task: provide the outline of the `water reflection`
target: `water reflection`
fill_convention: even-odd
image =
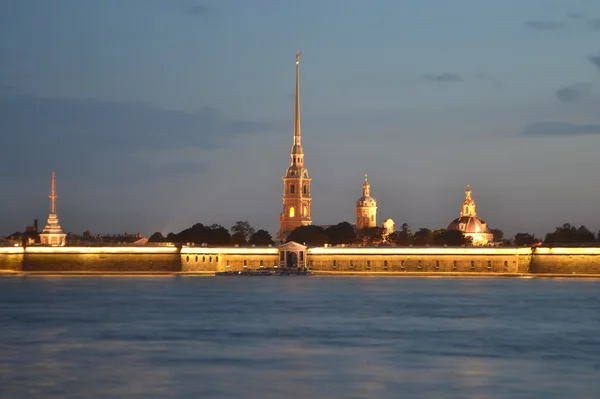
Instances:
[[[412,397],[435,398],[593,398],[600,390],[600,338],[600,307],[598,282],[542,280],[468,280],[349,278],[85,278],[0,278],[0,318],[3,326],[0,347],[0,396],[14,398],[115,398],[308,397],[381,398]]]

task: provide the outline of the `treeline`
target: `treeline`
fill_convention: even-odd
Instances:
[[[381,245],[404,246],[464,246],[472,245],[471,238],[464,235],[461,231],[441,229],[433,230],[422,228],[413,233],[409,225],[404,223],[399,230],[387,235],[383,227],[375,227],[356,230],[354,226],[346,221],[326,227],[312,225],[298,227],[288,235],[287,241],[294,241],[311,246],[336,245]],[[246,221],[238,221],[229,230],[222,226],[217,224],[207,226],[199,223],[178,233],[170,233],[165,237],[159,232],[153,233],[149,239],[151,243],[161,242],[206,244],[214,246],[243,245],[267,246],[275,243],[270,233],[262,229],[256,230]],[[513,238],[505,238],[503,232],[498,229],[491,229],[494,245],[513,246],[532,246],[536,245],[555,246],[584,245],[600,245],[600,232],[595,235],[584,226],[576,227],[567,223],[556,228],[554,232],[546,234],[544,240],[540,239],[529,233],[517,233]]]
[[[456,230],[439,229],[434,231],[422,228],[413,234],[407,224],[402,224],[402,229],[387,235],[385,229],[381,227],[374,227],[355,230],[354,226],[347,222],[343,222],[324,228],[320,226],[311,225],[298,227],[288,236],[288,241],[294,241],[311,246],[321,246],[325,244],[336,245],[344,244],[351,245],[386,245],[407,246],[412,245],[419,246],[432,245],[445,246],[471,245],[471,238]]]
[[[205,243],[209,245],[219,246],[236,245],[250,245],[265,246],[274,244],[272,237],[267,231],[262,229],[256,230],[246,221],[238,221],[228,230],[223,226],[216,224],[206,226],[201,223],[196,223],[193,226],[178,233],[170,233],[165,237],[159,232],[152,234],[149,238],[150,243],[164,242],[181,243],[179,244],[191,243],[200,244]]]

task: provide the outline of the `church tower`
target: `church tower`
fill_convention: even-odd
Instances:
[[[51,211],[49,215],[47,223],[40,235],[42,245],[60,246],[64,246],[66,242],[66,235],[60,226],[56,212],[56,197],[57,199],[56,191],[55,174],[53,171],[52,176],[50,197],[51,203]]]
[[[377,225],[376,217],[377,209],[377,203],[375,199],[370,196],[370,185],[368,181],[368,177],[369,176],[365,175],[365,180],[363,186],[363,196],[357,201],[356,206],[356,225],[357,229],[360,229],[372,227],[376,227]]]
[[[280,227],[279,238],[282,242],[286,234],[292,231],[297,227],[311,224],[311,194],[310,183],[312,179],[309,176],[308,171],[304,166],[304,154],[301,142],[299,70],[300,53],[298,52],[296,56],[295,108],[294,111],[294,139],[291,151],[291,163],[285,174],[282,178],[284,183],[283,206],[283,211],[280,216]]]

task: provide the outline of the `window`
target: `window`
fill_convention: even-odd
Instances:
[[[336,265],[336,260],[333,260],[332,265],[334,268],[338,265]]]
[[[226,267],[230,267],[230,263],[228,259],[226,262]]]
[[[384,268],[387,268],[388,266],[388,262],[386,259],[384,262]]]
[[[304,252],[302,251],[300,252],[299,253],[299,260],[302,261],[304,260]]]
[[[264,265],[264,264],[263,260],[260,260],[260,267],[263,267]]]
[[[436,262],[436,267],[435,265],[436,269],[440,269],[439,268],[440,263],[438,259]]]
[[[456,269],[457,267],[457,261],[455,261],[457,260],[453,261],[453,268]]]
[[[307,187],[305,184],[303,187],[303,194],[307,194]]]
[[[371,264],[371,261],[369,260],[367,260],[367,268],[370,268]]]
[[[471,261],[471,268],[473,269],[475,266],[475,262],[473,261]]]
[[[209,259],[209,263],[212,263],[212,256],[210,256]]]
[[[247,265],[247,260],[244,260],[243,262],[243,266],[246,267]]]
[[[308,211],[307,207],[304,207],[303,210],[303,216],[306,217],[308,212]]]
[[[199,259],[197,254],[195,257],[195,262],[197,263]]]
[[[374,221],[374,215],[371,215],[371,221]]]
[[[418,262],[418,269],[421,269],[422,267],[422,262],[420,259]]]
[[[488,261],[488,269],[491,269],[492,267],[492,262],[490,261]]]
[[[186,262],[189,262],[189,256],[186,256]]]
[[[507,268],[508,268],[508,262],[506,261],[504,261],[504,267]]]
[[[290,207],[289,210],[289,217],[294,217],[295,215],[295,209],[294,207]]]
[[[215,262],[218,262],[219,261],[219,257],[217,255],[215,258]]]
[[[290,193],[293,194],[295,193],[295,186],[293,183],[290,187]]]
[[[202,262],[205,262],[206,260],[205,256],[202,257]]]
[[[350,265],[351,269],[353,266],[353,262],[354,261],[350,260]]]
[[[405,263],[405,262],[403,259],[401,262],[401,267],[404,267]]]

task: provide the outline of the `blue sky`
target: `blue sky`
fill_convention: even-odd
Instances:
[[[294,59],[297,48],[302,51],[301,71],[303,132],[307,166],[313,178],[313,222],[320,225],[354,220],[354,202],[360,196],[363,174],[369,173],[373,196],[379,201],[378,221],[390,218],[413,227],[441,228],[458,215],[467,182],[471,184],[481,218],[510,235],[520,232],[542,234],[567,221],[600,230],[598,163],[596,153],[600,139],[600,2],[584,0],[394,0],[364,1],[192,0],[6,0],[0,3],[0,176],[3,187],[0,234],[10,234],[37,218],[43,223],[47,215],[50,173],[57,172],[60,222],[67,231],[101,233],[179,231],[196,222],[229,226],[242,218],[275,234],[281,209],[282,176],[288,166],[293,130]]]

